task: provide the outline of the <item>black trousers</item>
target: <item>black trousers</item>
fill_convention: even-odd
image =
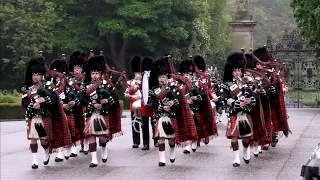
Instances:
[[[143,145],[145,145],[149,146],[150,141],[149,124],[149,117],[142,117],[142,129]],[[140,143],[140,133],[136,132],[133,126],[136,126],[135,127],[137,131],[140,131],[140,125],[138,123],[134,123],[134,124],[132,127],[132,131],[133,143],[139,145]],[[153,132],[152,134],[154,138],[154,132],[155,124],[151,119],[151,124]],[[134,114],[132,110],[131,113],[131,119],[133,120],[134,117],[133,116]]]

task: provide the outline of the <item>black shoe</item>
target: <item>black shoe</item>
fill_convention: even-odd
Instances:
[[[159,162],[159,166],[165,166],[165,163]]]
[[[77,157],[77,154],[72,153],[71,152],[70,157]]]
[[[190,151],[186,150],[184,150],[183,153],[186,154],[190,154]]]
[[[99,165],[92,163],[91,162],[90,167],[97,167]]]
[[[133,144],[132,148],[138,148],[140,146],[137,144]]]
[[[170,162],[173,163],[175,162],[175,159],[171,159],[170,157]]]
[[[149,150],[149,146],[147,145],[143,145],[145,146],[141,149],[144,150]]]
[[[79,151],[80,153],[84,153],[84,150],[81,146],[81,149]]]
[[[107,162],[107,159],[102,159],[102,162],[105,163]]]
[[[55,162],[62,162],[64,160],[57,157],[55,158]]]
[[[47,165],[49,163],[50,157],[49,155],[49,158],[45,161],[43,161],[44,165]],[[63,160],[63,159],[62,158],[62,160]]]
[[[156,147],[156,149],[159,145],[158,141],[155,141],[154,143],[154,147]]]
[[[84,151],[84,154],[87,155],[88,155],[88,151]]]
[[[192,149],[193,152],[196,152],[197,149]]]
[[[235,163],[233,163],[233,167],[239,167],[240,165],[241,164]]]
[[[65,159],[69,159],[69,156],[65,156],[64,155]]]
[[[243,159],[247,165],[248,163],[249,165],[250,160],[251,159],[247,160],[243,158]]]
[[[38,167],[38,165],[34,164],[32,165],[32,169],[37,169]]]
[[[255,157],[258,157],[259,154],[254,154]]]

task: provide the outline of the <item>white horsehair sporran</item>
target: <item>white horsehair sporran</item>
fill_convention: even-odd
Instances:
[[[175,137],[175,133],[171,134],[171,135],[166,133],[163,126],[164,124],[168,124],[172,126],[172,124],[171,119],[167,116],[161,116],[158,121],[158,137],[161,138],[167,138],[165,139],[173,138]]]
[[[100,114],[100,110],[95,110],[92,114],[90,118],[89,122],[86,126],[84,130],[85,133],[89,131],[91,131],[91,134],[94,135],[101,135],[108,134],[109,132],[109,130],[107,126],[106,125],[104,117]]]
[[[40,139],[40,138],[35,126],[36,122],[38,124],[42,124],[42,126],[44,126],[43,123],[42,117],[40,116],[34,116],[31,120],[29,135],[29,138],[32,139]]]

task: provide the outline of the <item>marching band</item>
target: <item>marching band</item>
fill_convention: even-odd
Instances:
[[[274,148],[282,135],[288,136],[291,132],[288,123],[288,117],[284,101],[284,94],[289,91],[284,82],[287,74],[285,65],[274,60],[266,48],[262,47],[252,51],[233,52],[227,58],[222,82],[217,80],[212,72],[213,68],[207,68],[204,58],[198,55],[181,60],[177,72],[174,66],[173,59],[170,55],[156,59],[149,57],[134,56],[131,60],[131,70],[134,75],[133,79],[127,81],[124,97],[130,101],[130,106],[132,126],[132,148],[138,148],[140,144],[140,132],[142,132],[143,145],[142,150],[149,150],[150,133],[149,126],[152,126],[152,137],[154,145],[159,151],[159,166],[166,166],[165,140],[168,140],[170,162],[174,163],[176,159],[175,153],[178,147],[182,147],[184,155],[195,151],[201,146],[201,142],[207,144],[218,136],[217,123],[221,122],[222,109],[228,117],[227,127],[225,137],[231,140],[231,148],[233,152],[233,166],[238,167],[241,163],[238,140],[242,140],[243,149],[242,156],[244,163],[249,163],[251,156],[250,148],[254,149],[252,154],[257,157],[263,150],[267,150],[271,144]],[[91,49],[89,56],[79,51],[73,53],[67,62],[65,54],[52,62],[49,69],[46,65],[41,51],[37,57],[31,58],[27,65],[25,84],[23,88],[22,105],[26,110],[27,134],[32,155],[32,169],[38,169],[37,153],[39,140],[45,152],[43,161],[44,165],[48,164],[52,153],[56,153],[55,161],[60,162],[71,157],[77,157],[77,146],[80,145],[80,151],[86,154],[90,152],[92,160],[89,167],[98,167],[97,146],[100,145],[102,162],[106,163],[108,158],[107,145],[113,138],[122,135],[121,124],[121,113],[118,93],[116,87],[125,77],[125,73],[112,69],[106,64],[102,50],[99,56],[95,56]],[[121,75],[116,83],[113,79],[114,74]]]

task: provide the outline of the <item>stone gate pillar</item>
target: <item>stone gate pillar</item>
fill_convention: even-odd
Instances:
[[[232,34],[232,51],[234,52],[238,52],[243,48],[248,51],[251,47],[253,50],[253,36],[254,26],[258,23],[253,21],[253,18],[249,10],[248,5],[248,0],[238,0],[238,9],[236,15],[233,19],[234,20],[228,24],[231,26]]]

